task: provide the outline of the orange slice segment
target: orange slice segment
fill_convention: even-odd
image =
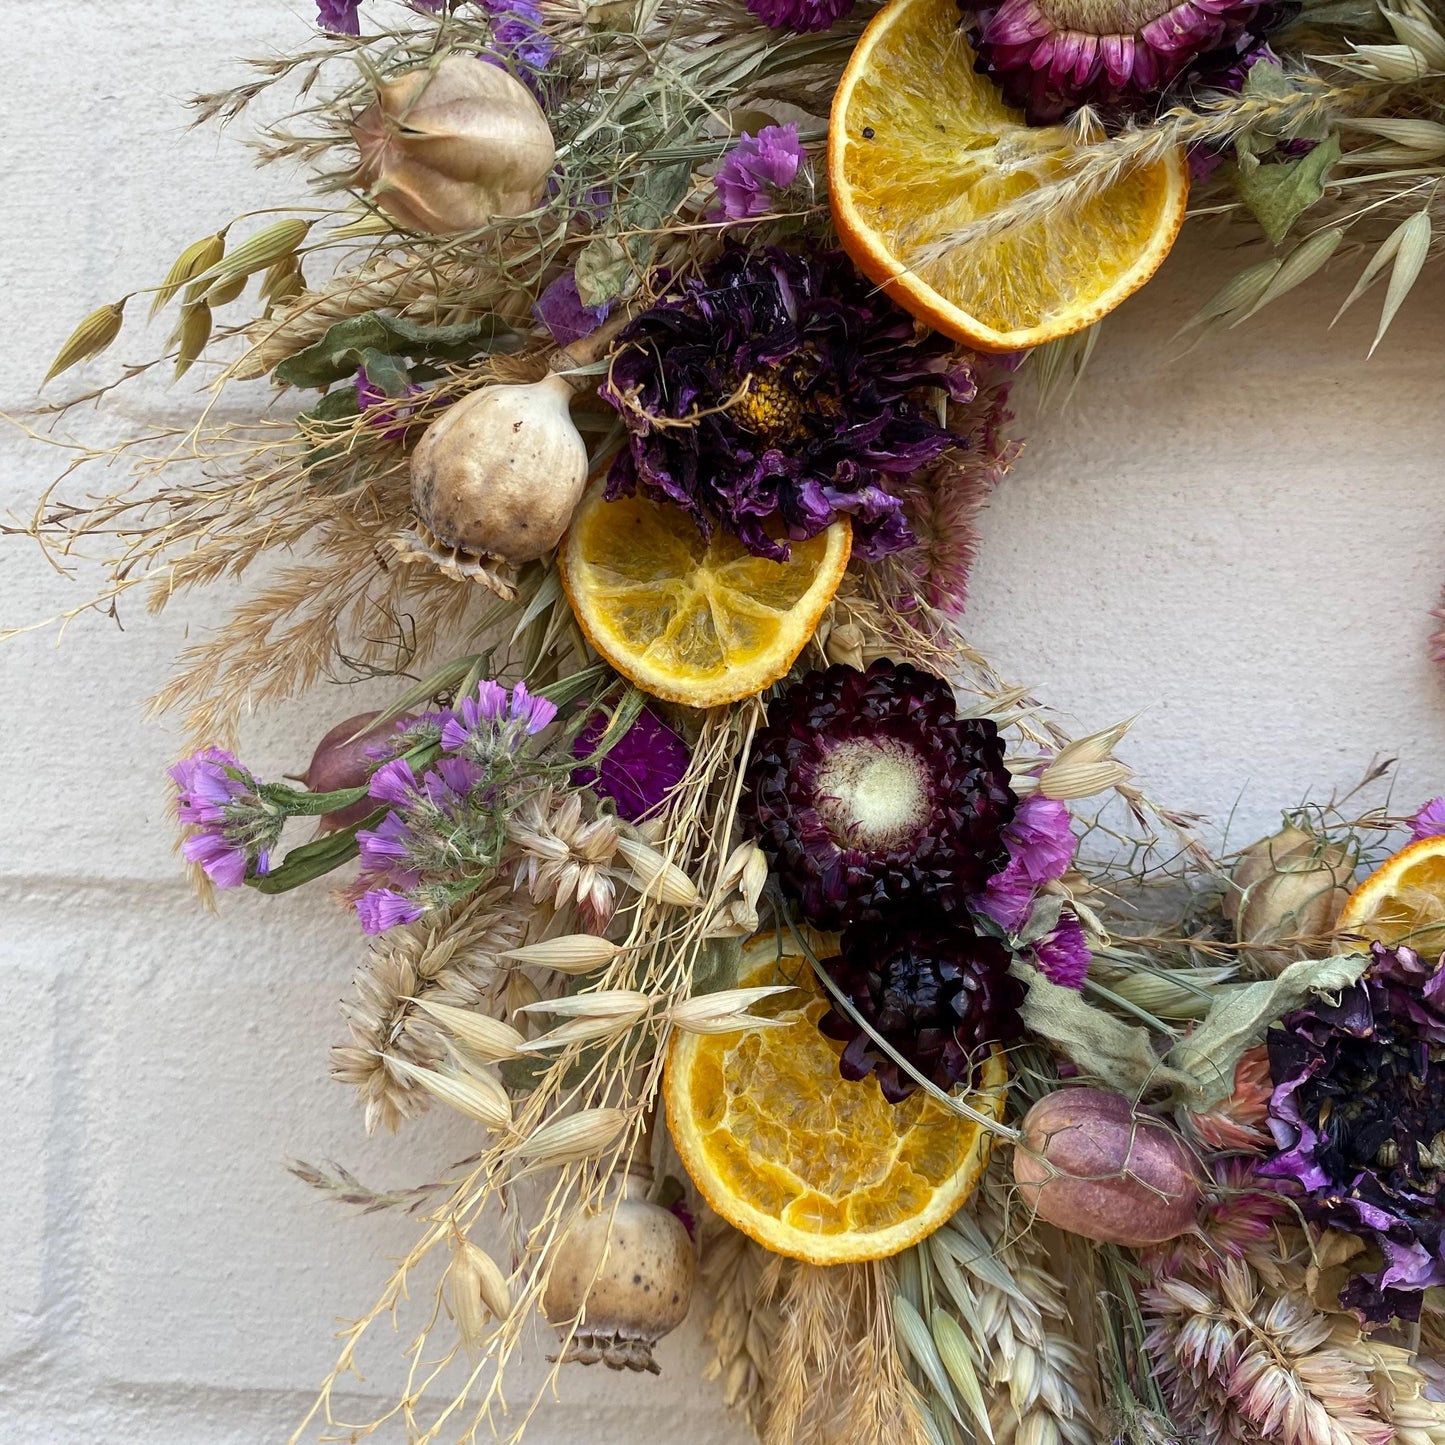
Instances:
[[[751,555],[734,536],[719,531],[706,543],[683,510],[639,496],[606,502],[600,480],[584,496],[558,554],[561,581],[581,628],[601,656],[638,687],[665,700],[704,709],[756,694],[787,673],[815,630],[846,569],[851,547],[851,522],[842,518],[808,541],[792,542],[790,560],[780,563]]]
[[[1394,947],[1403,943],[1431,960],[1445,952],[1445,837],[1430,837],[1414,843],[1393,856],[1362,882],[1348,898],[1336,925],[1337,934]]]
[[[886,1102],[874,1077],[851,1083],[837,1073],[842,1045],[824,1038],[815,1025],[829,1004],[806,961],[795,953],[779,957],[772,935],[751,942],[744,954],[740,984],[793,983],[798,991],[768,1000],[755,1011],[788,1020],[788,1026],[721,1035],[677,1034],[666,1067],[665,1096],[669,1129],[685,1167],[713,1210],[771,1251],[821,1265],[889,1257],[935,1231],[974,1190],[987,1165],[993,1134],[920,1091],[896,1107]],[[990,1117],[1002,1117],[1008,1075],[1002,1049],[996,1049],[985,1065],[982,1086],[967,1102]]]
[[[1053,340],[1091,325],[1145,283],[1168,253],[1182,223],[1188,192],[1187,166],[1182,149],[1128,173],[1081,199],[1053,201],[991,231],[988,223],[1006,204],[1048,201],[1048,186],[1062,179],[1073,143],[1063,127],[1029,128],[984,75],[975,74],[955,0],[892,0],[865,29],[835,94],[829,131],[828,174],[834,219],[842,242],[857,266],[907,310],[945,334],[984,350],[1013,350]]]

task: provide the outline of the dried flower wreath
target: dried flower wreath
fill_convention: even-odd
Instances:
[[[114,544],[102,611],[144,586],[154,606],[288,552],[219,631],[190,648],[156,705],[182,712],[196,751],[172,768],[183,851],[200,886],[280,893],[327,877],[368,938],[333,1071],[360,1096],[367,1130],[395,1129],[436,1102],[476,1121],[479,1152],[441,1181],[382,1197],[346,1173],[297,1165],[303,1179],[351,1204],[411,1207],[420,1234],[371,1309],[355,1322],[298,1440],[330,1426],[357,1440],[394,1420],[410,1442],[521,1434],[533,1409],[506,1415],[505,1369],[540,1312],[559,1334],[554,1361],[656,1371],[654,1347],[708,1293],[713,1375],[766,1442],[1265,1442],[1318,1445],[1445,1443],[1445,802],[1404,818],[1339,799],[1219,864],[1114,756],[1125,726],[1072,740],[1027,689],[1004,683],[960,633],[977,511],[1016,455],[1008,395],[1025,366],[1047,386],[1078,376],[1103,316],[1149,278],[1195,205],[1258,229],[1270,249],[1203,306],[1189,330],[1235,325],[1345,254],[1368,256],[1345,307],[1387,276],[1381,335],[1431,254],[1445,146],[1445,37],[1431,5],[1237,0],[1013,0],[969,11],[948,0],[596,0],[322,0],[316,39],[197,104],[201,120],[235,121],[265,91],[295,100],[258,138],[261,158],[309,168],[316,199],[279,219],[243,217],[188,247],[149,295],[176,323],[161,365],[214,367],[211,394],[270,379],[282,394],[258,422],[159,430],[121,445],[135,480],[83,505],[46,495],[28,531],[58,556],[90,537]],[[244,708],[282,703],[338,668],[399,679],[388,707],[337,722],[295,786],[260,780],[232,750]],[[337,1421],[332,1392],[390,1316],[410,1332],[407,1387],[375,1420]],[[89,316],[60,351],[47,382],[114,343],[133,295]]]

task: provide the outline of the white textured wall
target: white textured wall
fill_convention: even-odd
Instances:
[[[415,1226],[402,1217],[351,1218],[286,1175],[283,1158],[340,1159],[376,1185],[413,1183],[470,1149],[466,1126],[438,1114],[393,1140],[366,1141],[350,1097],[327,1079],[326,1049],[341,1033],[335,1010],[359,951],[355,927],[319,897],[225,897],[218,918],[197,910],[170,856],[162,776],[174,739],[140,712],[186,639],[214,623],[224,599],[205,598],[153,620],[128,607],[123,631],[94,616],[0,646],[0,1428],[0,1445],[106,1438],[128,1445],[226,1445],[285,1439],[330,1361],[333,1318],[364,1310]],[[1307,290],[1272,314],[1170,366],[1170,334],[1227,269],[1189,240],[1145,295],[1110,322],[1072,411],[1043,430],[987,517],[974,614],[976,638],[1011,676],[1030,681],[1085,727],[1141,713],[1130,754],[1161,799],[1222,818],[1248,787],[1237,827],[1256,830],[1310,789],[1352,781],[1375,751],[1403,755],[1402,798],[1445,784],[1445,693],[1424,654],[1425,614],[1445,573],[1445,507],[1438,502],[1445,361],[1439,286],[1420,288],[1383,351],[1366,366],[1367,307],[1330,335],[1322,323],[1342,284]],[[0,412],[21,412],[56,345],[81,313],[135,285],[152,283],[179,248],[240,209],[286,198],[286,176],[252,176],[238,138],[186,132],[181,97],[233,71],[228,57],[301,36],[310,5],[248,0],[200,5],[0,0],[3,337]],[[690,1365],[696,1334],[666,1346],[660,1382],[569,1371],[530,1439],[616,1445],[651,1436],[711,1445],[741,1439]],[[272,776],[305,763],[310,738],[364,699],[332,690],[251,728],[246,754]],[[0,541],[0,626],[41,619],[82,599],[26,543]],[[59,469],[58,453],[0,434],[0,510],[22,511]],[[186,414],[193,395],[143,385],[105,404],[91,434],[120,435],[136,418]],[[356,1385],[347,1402],[363,1409],[371,1386]]]

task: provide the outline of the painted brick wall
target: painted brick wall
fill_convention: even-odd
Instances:
[[[0,1445],[106,1438],[129,1445],[246,1445],[287,1438],[330,1360],[333,1319],[364,1310],[415,1226],[403,1216],[350,1217],[285,1174],[284,1158],[339,1159],[371,1183],[395,1187],[429,1177],[473,1146],[460,1120],[431,1116],[395,1140],[365,1140],[352,1099],[327,1079],[326,1048],[342,1034],[335,1010],[359,951],[354,925],[319,897],[226,897],[218,917],[197,910],[171,858],[162,780],[175,740],[141,711],[183,643],[215,624],[228,599],[211,595],[149,619],[133,599],[115,624],[90,614],[0,648]],[[1374,753],[1403,755],[1402,799],[1445,785],[1445,696],[1425,654],[1425,614],[1444,575],[1441,289],[1423,286],[1377,359],[1362,361],[1373,322],[1364,312],[1326,333],[1340,281],[1315,286],[1247,328],[1182,358],[1169,336],[1228,269],[1189,239],[1144,296],[1110,323],[1070,413],[1052,420],[989,513],[975,582],[974,637],[1011,675],[1036,684],[1086,728],[1140,713],[1130,753],[1161,800],[1224,820],[1248,786],[1234,827],[1250,835],[1308,790],[1352,782]],[[0,412],[21,413],[56,346],[79,315],[135,286],[153,283],[179,248],[238,211],[287,199],[287,176],[251,172],[239,137],[187,131],[182,97],[237,71],[231,60],[303,34],[307,0],[237,0],[201,5],[0,0],[3,328]],[[713,1388],[696,1382],[697,1324],[665,1346],[660,1381],[571,1371],[530,1435],[540,1445],[628,1445],[640,1438],[739,1442]],[[272,776],[304,765],[311,739],[370,695],[330,688],[247,729],[247,756]],[[0,628],[38,621],[84,600],[89,571],[70,583],[26,544],[0,540]],[[109,397],[84,424],[91,439],[190,414],[195,391],[154,384]],[[64,456],[0,431],[0,510],[25,514]],[[383,1366],[342,1398],[360,1413],[395,1373]]]

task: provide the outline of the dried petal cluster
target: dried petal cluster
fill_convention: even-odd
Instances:
[[[609,471],[608,496],[642,494],[684,508],[706,537],[721,526],[759,556],[786,558],[787,540],[813,537],[842,515],[853,517],[855,557],[871,560],[913,541],[894,484],[939,458],[956,439],[919,404],[919,389],[950,385],[950,343],[934,334],[919,339],[912,318],[863,280],[840,251],[787,252],[773,246],[753,253],[731,246],[698,277],[687,278],[622,332],[601,395],[618,410],[629,436]]]
[[[1267,1037],[1273,1085],[1268,1118],[1278,1151],[1259,1170],[1294,1189],[1307,1216],[1329,1227],[1359,1236],[1379,1249],[1384,1265],[1355,1275],[1340,1300],[1367,1320],[1418,1319],[1423,1290],[1445,1284],[1445,964],[1425,961],[1410,948],[1389,949],[1376,942],[1366,974],[1334,1003],[1324,999],[1290,1014]]]

